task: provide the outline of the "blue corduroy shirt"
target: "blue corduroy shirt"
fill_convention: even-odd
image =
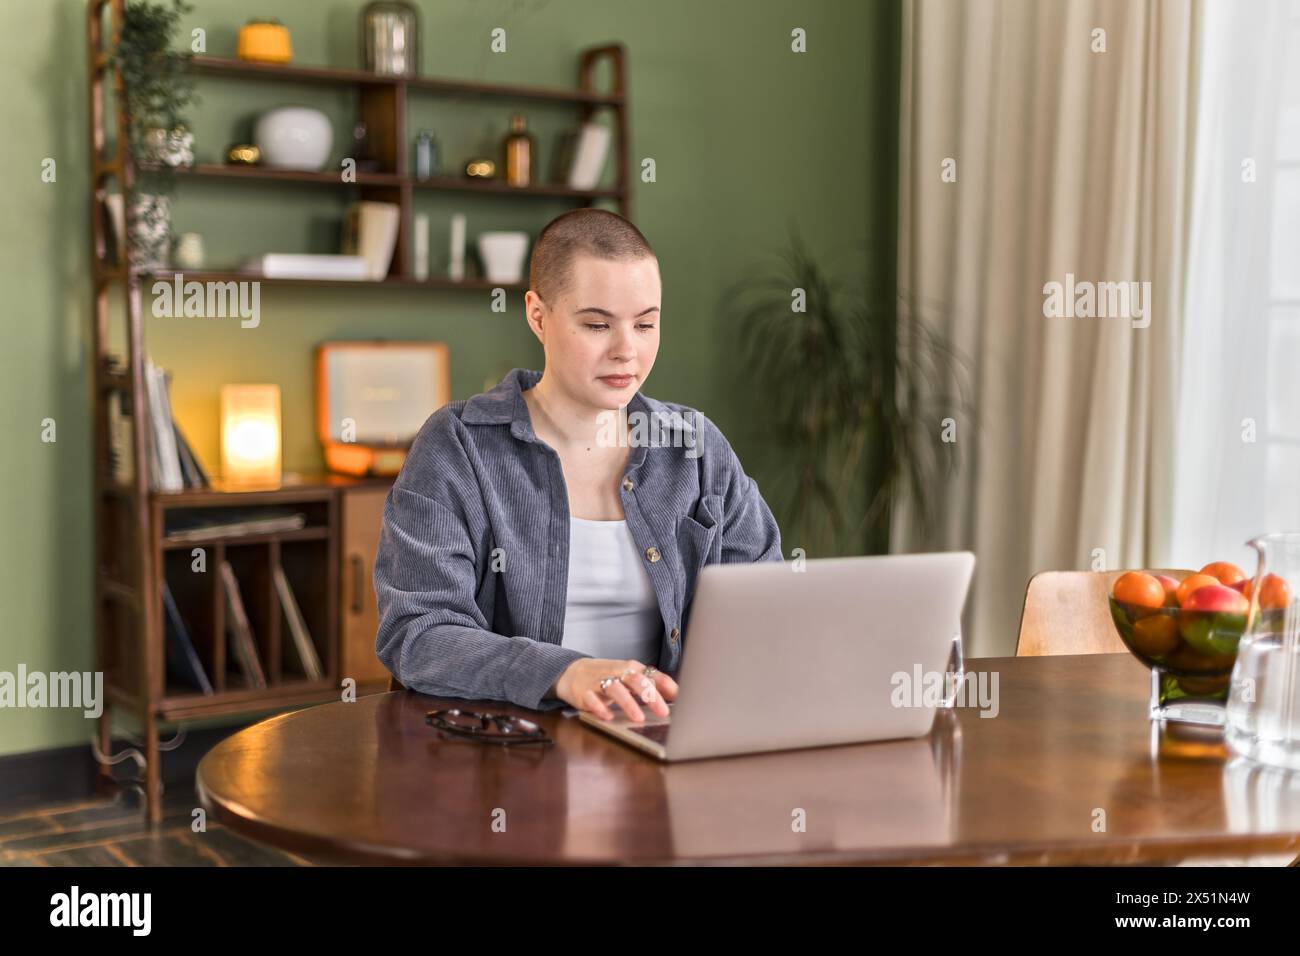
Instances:
[[[570,516],[567,488],[557,452],[536,436],[522,392],[539,382],[542,372],[516,368],[491,390],[441,407],[423,425],[387,498],[373,578],[380,616],[375,650],[392,674],[408,688],[432,695],[505,701],[528,708],[550,709],[564,705],[548,691],[571,662],[587,655],[561,645],[567,598]],[[627,524],[651,580],[664,625],[657,667],[674,676],[679,666],[699,569],[708,564],[783,560],[779,528],[758,488],[719,429],[695,409],[646,397],[639,390],[624,410],[633,431],[629,458],[620,492]]]

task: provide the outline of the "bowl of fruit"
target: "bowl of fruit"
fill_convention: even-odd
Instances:
[[[1167,707],[1178,702],[1222,703],[1226,698],[1240,639],[1246,628],[1256,583],[1237,566],[1223,561],[1214,562],[1180,580],[1155,572],[1129,571],[1116,578],[1109,597],[1111,617],[1124,644],[1132,654],[1153,671],[1152,717],[1179,717]],[[1291,600],[1288,584],[1277,575],[1264,575],[1257,600],[1260,614],[1280,617]],[[1221,723],[1221,719],[1197,710],[1194,716],[1183,717],[1201,722]]]

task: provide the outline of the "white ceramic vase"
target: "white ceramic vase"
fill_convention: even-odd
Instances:
[[[528,245],[528,233],[520,231],[509,232],[485,232],[479,235],[477,243],[486,278],[490,281],[508,284],[520,282],[523,276],[523,271]]]
[[[332,128],[328,117],[321,111],[307,107],[286,106],[270,110],[259,117],[254,127],[254,141],[260,151],[263,164],[272,167],[318,171],[322,169],[328,160],[332,146]]]

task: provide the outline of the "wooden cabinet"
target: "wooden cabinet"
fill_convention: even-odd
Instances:
[[[353,678],[359,691],[386,690],[390,674],[375,652],[378,616],[373,581],[374,564],[380,536],[388,485],[347,488],[341,494],[342,532],[341,567],[341,636],[340,679]]]

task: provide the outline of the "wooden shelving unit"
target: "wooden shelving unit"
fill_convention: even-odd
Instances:
[[[193,68],[197,73],[251,79],[271,79],[286,82],[361,86],[394,89],[408,88],[419,92],[464,98],[484,97],[526,101],[540,101],[623,108],[626,104],[625,91],[620,74],[616,75],[613,92],[603,93],[593,89],[588,64],[616,50],[622,52],[621,44],[587,50],[582,54],[578,89],[568,89],[474,82],[428,76],[412,77],[380,76],[361,70],[289,64],[271,65],[228,58],[197,56],[192,59]]]
[[[328,185],[352,188],[363,186],[411,187],[421,189],[474,194],[504,194],[523,197],[565,198],[577,200],[620,199],[621,191],[617,188],[582,190],[556,184],[542,183],[522,187],[509,185],[503,181],[447,177],[416,178],[389,173],[358,173],[355,183],[344,183],[337,172],[320,172],[289,170],[266,167],[213,164],[198,164],[176,171],[181,179],[226,179],[248,181],[267,180],[282,183],[300,183],[308,185]]]
[[[295,65],[269,65],[209,56],[193,57],[192,65],[197,74],[234,80],[350,87],[356,89],[359,119],[365,121],[383,170],[356,174],[356,182],[344,182],[337,169],[314,172],[202,163],[178,173],[184,179],[314,184],[359,190],[361,198],[400,204],[401,222],[393,266],[386,285],[405,285],[412,277],[411,242],[414,190],[436,190],[460,193],[559,198],[588,206],[605,199],[615,202],[621,215],[632,219],[628,156],[628,118],[623,45],[613,44],[583,51],[579,57],[577,89],[570,90],[461,81],[434,77],[382,77],[359,70]],[[406,108],[410,97],[440,97],[543,102],[574,107],[583,123],[600,110],[611,110],[613,127],[615,184],[608,188],[577,190],[558,184],[538,182],[520,188],[496,179],[484,181],[451,176],[420,179],[409,174]],[[595,72],[602,60],[609,62],[613,90],[604,92],[594,89]],[[434,278],[427,287],[476,289],[498,287],[470,281],[458,286]]]
[[[481,278],[457,280],[437,276],[421,279],[410,276],[391,275],[383,280],[360,280],[313,278],[280,278],[256,277],[260,284],[276,287],[282,286],[345,288],[349,287],[368,288],[376,287],[449,290],[487,290],[501,288],[510,291],[526,291],[527,283],[500,283]],[[183,272],[185,281],[246,281],[251,277],[245,273],[230,271],[195,270]],[[137,274],[146,284],[153,281],[172,281],[174,272],[159,273],[144,272]]]
[[[110,753],[112,708],[125,708],[137,715],[144,728],[144,779],[148,819],[156,823],[161,813],[159,723],[297,707],[339,698],[341,676],[366,670],[339,637],[342,616],[372,634],[374,609],[364,607],[367,551],[371,551],[387,480],[318,475],[259,491],[222,486],[173,492],[152,491],[149,484],[149,414],[144,382],[146,291],[151,283],[174,275],[130,268],[131,232],[123,243],[109,243],[103,207],[114,182],[129,210],[140,166],[129,152],[122,80],[108,60],[123,24],[125,0],[87,0],[94,368],[91,389],[94,443],[94,603],[98,668],[105,674],[106,704],[96,732],[100,753]],[[440,290],[489,290],[502,285],[478,279],[414,278],[411,267],[411,223],[415,190],[438,190],[474,195],[562,198],[583,205],[614,200],[623,216],[631,217],[624,48],[617,43],[581,52],[576,90],[467,82],[437,77],[380,77],[358,70],[296,65],[274,66],[206,56],[191,61],[199,75],[235,81],[349,86],[356,89],[358,118],[366,122],[382,169],[345,184],[338,174],[205,164],[179,171],[179,180],[353,189],[363,198],[398,203],[402,212],[396,252],[388,277],[375,281],[272,279],[219,269],[185,273],[186,281],[257,281],[278,287]],[[416,179],[407,168],[406,104],[411,96],[532,101],[572,106],[584,122],[600,110],[612,110],[616,183],[610,188],[581,190],[541,183],[527,187],[450,178]],[[289,505],[309,518],[298,530],[184,541],[168,536],[168,516],[180,509],[254,508]],[[222,589],[216,569],[229,558],[243,589],[269,686],[260,690],[239,686],[229,677]],[[322,680],[307,680],[281,669],[285,630],[269,567],[282,566],[305,616],[325,673]],[[163,583],[170,586],[200,657],[211,674],[214,694],[168,683]],[[130,423],[131,483],[117,482],[110,468],[109,401],[116,395]],[[115,288],[124,296],[126,355],[110,356],[109,304]],[[592,80],[601,61],[610,63],[611,91],[597,91]],[[204,548],[208,571],[189,574],[193,548]],[[101,776],[111,778],[109,765],[101,763]]]

